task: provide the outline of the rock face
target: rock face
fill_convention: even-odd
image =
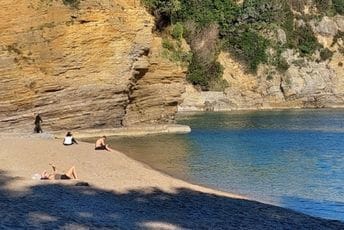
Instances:
[[[174,114],[184,89],[185,70],[159,56],[160,40],[154,37],[152,30],[155,21],[139,4],[136,0],[94,1],[80,1],[79,5],[67,5],[62,1],[22,0],[18,1],[3,0],[0,12],[0,131],[19,130],[32,130],[34,113],[40,113],[44,121],[43,129],[48,130],[99,128],[109,128],[148,122],[167,122]]]
[[[224,92],[200,92],[185,83],[186,69],[162,57],[162,39],[153,33],[154,20],[140,4],[140,0],[120,0],[106,1],[99,0],[75,1],[78,4],[67,4],[74,1],[54,0],[21,0],[17,1],[1,0],[0,14],[0,131],[5,132],[13,130],[32,131],[35,113],[40,113],[44,121],[43,129],[47,131],[119,127],[146,124],[172,122],[178,107],[182,111],[280,108],[301,107],[344,107],[344,66],[343,47],[344,17],[338,15],[332,18],[326,17],[319,21],[311,21],[311,26],[321,44],[333,52],[332,58],[328,61],[319,60],[319,54],[310,61],[289,50],[283,54],[290,67],[283,75],[270,66],[260,66],[257,75],[248,74],[240,63],[236,62],[228,53],[220,53],[219,60],[225,68],[224,77],[230,85]],[[282,30],[278,30],[277,37],[281,43],[286,43],[286,33]]]
[[[212,110],[216,111],[246,109],[298,108],[344,107],[344,40],[340,35],[343,31],[344,17],[338,15],[332,18],[325,17],[318,22],[314,21],[311,24],[313,30],[317,36],[319,42],[326,48],[333,52],[333,56],[328,61],[321,60],[320,53],[309,59],[302,57],[292,50],[288,50],[282,54],[289,67],[285,73],[280,73],[274,67],[265,65],[260,65],[257,74],[251,74],[246,72],[242,64],[238,63],[229,53],[221,53],[219,56],[219,61],[224,67],[224,77],[230,85],[224,92],[201,92],[189,86],[183,96],[184,101],[179,107],[179,111],[199,111]],[[278,30],[278,40],[283,43],[284,41],[284,33]],[[337,41],[334,40],[337,35]]]
[[[127,107],[126,114],[123,124],[127,126],[142,123],[170,122],[174,120],[174,116],[177,111],[177,105],[181,103],[182,99],[181,95],[185,92],[185,79],[186,69],[160,57],[161,49],[161,38],[155,36],[152,41],[150,54],[145,59],[140,61],[139,64],[134,66],[134,69],[138,70],[138,74],[134,75],[134,83],[129,96],[130,101]],[[146,72],[143,78],[142,76],[142,72]]]

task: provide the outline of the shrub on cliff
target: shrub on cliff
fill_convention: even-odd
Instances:
[[[226,23],[233,26],[227,27],[221,27],[221,33],[222,39],[224,42],[224,48],[232,52],[239,58],[245,61],[251,71],[255,72],[259,64],[267,62],[268,58],[266,51],[270,43],[269,31],[273,30],[274,27],[282,26],[286,25],[292,28],[294,23],[290,19],[290,10],[289,6],[286,2],[274,0],[244,0],[242,7],[238,12],[234,20]]]
[[[183,49],[181,46],[181,42],[178,40],[174,40],[170,38],[166,37],[165,36],[162,40],[162,45],[163,49],[162,56],[172,61],[182,65],[187,65],[190,63],[191,59],[191,54]]]
[[[267,59],[266,49],[269,43],[268,40],[263,37],[256,32],[252,29],[248,28],[238,29],[234,32],[238,35],[226,39],[226,45],[227,49],[235,53],[237,57],[243,60],[248,63],[249,68],[251,71],[255,71],[260,63],[266,63]]]
[[[155,16],[156,24],[156,29],[160,31],[162,31],[166,26],[170,25],[173,21],[173,16],[176,12],[180,10],[180,1],[178,0],[141,0],[151,13],[151,14]]]
[[[342,14],[344,14],[344,1],[342,0],[332,0],[334,8],[335,9],[337,13]]]
[[[219,41],[218,34],[219,32],[217,24],[210,24],[202,28],[196,28],[195,23],[186,23],[187,32],[186,36],[193,54],[189,67],[187,75],[187,80],[193,84],[198,85],[204,90],[214,90],[212,82],[222,82],[218,80],[222,78],[223,68],[219,62],[217,62],[217,57],[221,47]]]
[[[211,81],[221,82],[219,76],[222,72],[217,60],[220,50],[230,51],[234,56],[247,64],[248,69],[254,72],[260,64],[265,63],[276,66],[281,72],[289,67],[285,61],[279,55],[288,48],[297,49],[302,56],[310,56],[321,47],[307,22],[309,16],[302,15],[304,10],[309,1],[305,0],[244,0],[242,4],[238,4],[233,0],[142,0],[150,11],[157,17],[157,28],[163,28],[162,18],[168,19],[167,25],[174,25],[170,33],[173,38],[177,40],[185,38],[190,46],[193,55],[187,77],[190,82],[200,85],[204,89],[211,89]],[[335,9],[338,13],[343,11],[343,0],[313,0],[313,3],[327,11]],[[281,42],[274,35],[277,29],[283,29],[286,35],[286,42]],[[296,18],[304,24],[301,26],[295,26]],[[292,9],[300,12],[295,15]],[[328,53],[323,53],[323,57],[328,56]]]
[[[293,36],[293,44],[292,48],[297,48],[302,56],[308,56],[314,53],[317,49],[322,47],[315,36],[312,30],[309,25],[305,25],[300,27],[299,27],[294,31]]]
[[[227,26],[231,25],[226,23],[228,23],[236,17],[239,10],[239,7],[231,0],[201,0],[203,1],[195,0],[180,0],[181,6],[179,10],[176,15],[178,19],[184,22],[189,21],[194,21],[196,26],[201,27],[205,27],[210,24],[214,24],[215,23],[220,24],[220,27]]]
[[[174,24],[172,29],[171,34],[173,37],[174,38],[178,40],[181,40],[183,37],[184,30],[183,26],[180,22],[176,22],[178,23]]]
[[[320,12],[324,12],[325,13],[331,9],[331,1],[333,0],[314,0],[315,4],[317,8]]]
[[[319,11],[320,12],[326,15],[334,16],[336,13],[341,14],[343,14],[344,12],[344,1],[342,0],[314,0],[317,8]]]
[[[203,90],[216,90],[220,88],[216,84],[217,88],[214,87],[216,82],[222,82],[223,68],[223,67],[219,62],[215,61],[208,63],[205,65],[201,58],[194,55],[189,66],[188,72],[187,75],[187,80],[193,84],[195,85],[199,85],[202,89]]]

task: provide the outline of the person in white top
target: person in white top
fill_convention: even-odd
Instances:
[[[75,143],[75,144],[79,144],[77,142],[72,135],[72,134],[71,132],[67,132],[66,136],[64,138],[63,144],[66,145],[71,145]]]

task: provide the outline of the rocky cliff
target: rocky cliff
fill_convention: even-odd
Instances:
[[[310,24],[313,31],[316,35],[318,41],[333,54],[329,59],[323,60],[319,52],[309,58],[303,57],[293,49],[286,50],[282,54],[287,66],[286,70],[282,73],[273,66],[265,65],[260,65],[256,74],[248,73],[247,69],[229,53],[223,52],[219,55],[218,61],[224,66],[224,72],[223,76],[227,81],[229,86],[222,92],[200,92],[190,85],[183,96],[184,101],[179,107],[179,111],[197,111],[212,110],[219,111],[243,109],[298,108],[344,107],[344,42],[343,34],[344,17],[338,15],[334,17],[324,17],[319,20],[312,20]],[[276,35],[281,42],[285,42],[285,35],[283,30],[279,30]]]
[[[48,131],[133,126],[140,124],[165,123],[173,121],[177,108],[181,111],[282,108],[321,107],[344,107],[344,87],[343,46],[344,20],[343,16],[323,17],[305,22],[295,19],[296,24],[308,23],[317,38],[318,42],[332,54],[330,58],[322,58],[322,54],[318,52],[310,57],[304,57],[293,49],[284,50],[281,56],[285,60],[287,68],[283,73],[274,66],[267,64],[260,64],[256,74],[248,72],[244,65],[228,52],[221,52],[217,59],[224,68],[223,78],[229,83],[223,92],[202,92],[185,83],[186,67],[175,61],[188,57],[181,48],[185,41],[176,41],[177,47],[167,39],[159,37],[154,31],[156,21],[141,4],[139,0],[86,1],[72,0],[21,0],[17,1],[3,0],[0,14],[0,131],[22,130],[31,131],[35,114],[40,113],[44,121],[44,129]],[[279,28],[274,35],[280,44],[286,42],[286,32]],[[204,44],[202,40],[210,37],[200,36],[200,43]]]
[[[21,0],[17,1],[2,0],[0,11],[0,131],[17,130],[32,130],[34,114],[40,113],[44,121],[44,130],[107,128],[151,122],[157,123],[171,120],[176,112],[176,106],[181,100],[181,95],[184,91],[185,70],[160,56],[161,42],[153,33],[154,20],[140,4],[138,0],[119,0],[109,1]]]

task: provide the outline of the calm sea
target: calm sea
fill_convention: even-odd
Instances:
[[[331,219],[344,220],[344,110],[286,110],[282,111],[234,112],[182,114],[178,116],[178,123],[191,126],[193,132],[183,135],[163,135],[129,138],[114,138],[110,139],[110,145],[133,158],[146,163],[152,167],[179,178],[195,183],[222,190],[241,194],[257,200],[288,208],[315,216]]]

